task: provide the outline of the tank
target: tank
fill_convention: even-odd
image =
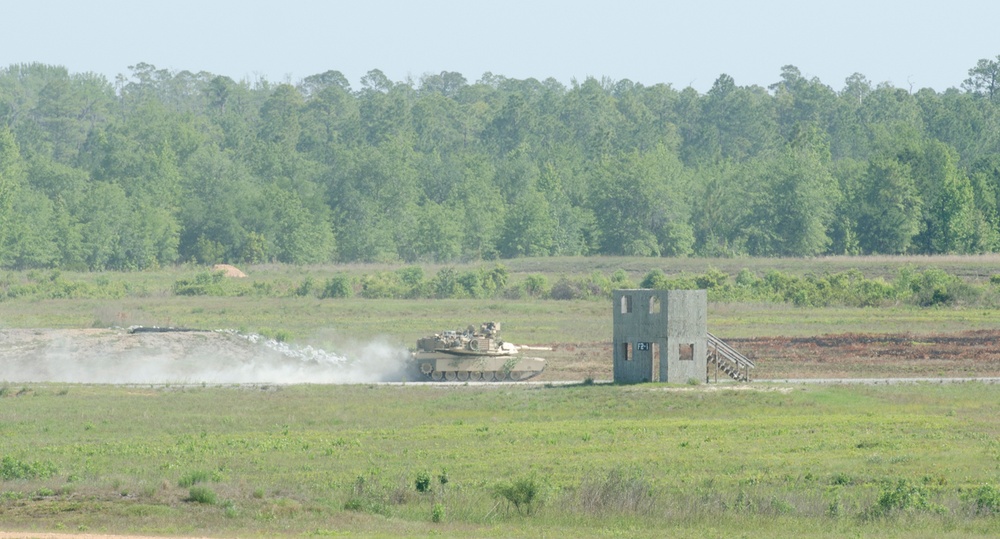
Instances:
[[[486,322],[478,330],[471,325],[465,330],[446,331],[419,339],[413,355],[415,366],[423,377],[436,381],[520,381],[529,379],[541,373],[546,365],[544,358],[524,357],[519,346],[500,340],[500,323]]]

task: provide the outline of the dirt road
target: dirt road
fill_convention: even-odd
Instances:
[[[402,373],[409,352],[402,348],[372,342],[354,351],[349,359],[306,346],[273,347],[234,332],[202,332],[130,334],[122,329],[0,329],[0,380],[11,383],[32,382],[219,384],[236,383],[361,383],[415,379]],[[721,338],[756,362],[754,379],[945,378],[1000,377],[1000,331],[988,330],[929,335],[899,334],[842,334],[805,337]],[[611,342],[580,343],[541,343],[552,350],[536,354],[547,359],[546,371],[532,381],[551,382],[561,381],[606,380],[612,379]]]

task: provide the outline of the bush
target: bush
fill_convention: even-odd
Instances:
[[[508,483],[502,483],[495,486],[494,491],[495,497],[504,500],[514,507],[518,514],[524,514],[529,515],[533,514],[537,507],[541,503],[542,493],[542,484],[533,476],[516,479]]]
[[[983,515],[994,515],[1000,513],[1000,489],[989,484],[985,484],[972,491],[963,494],[963,499],[967,502],[972,503],[974,512]]]
[[[224,515],[228,518],[235,518],[239,516],[239,509],[232,500],[225,500],[222,505],[224,509]]]
[[[640,284],[640,288],[653,289],[666,289],[668,285],[668,279],[665,273],[660,268],[654,268],[647,273]]]
[[[429,283],[425,278],[423,269],[418,266],[409,266],[396,271],[402,284],[403,289],[403,295],[408,298],[414,299],[424,297],[429,294]]]
[[[435,503],[432,510],[432,522],[437,523],[443,522],[445,518],[445,508],[443,504],[439,503]]]
[[[313,294],[315,287],[315,282],[312,276],[307,276],[299,286],[295,289],[295,295],[301,297],[307,296]]]
[[[480,274],[474,271],[469,271],[459,275],[456,280],[461,291],[462,296],[473,298],[484,298],[485,294]]]
[[[729,275],[726,273],[713,267],[709,267],[706,273],[696,277],[695,281],[699,289],[703,289],[710,290],[723,287],[724,285],[728,284],[729,279]]]
[[[755,273],[747,268],[743,268],[737,275],[735,281],[737,286],[751,288],[758,286],[760,282],[760,280]]]
[[[5,481],[18,479],[23,480],[43,478],[49,478],[57,473],[56,467],[50,462],[41,462],[37,461],[27,462],[16,459],[8,455],[0,459],[0,479]]]
[[[418,472],[415,482],[415,487],[418,492],[424,493],[430,491],[431,478],[428,472]]]
[[[942,509],[929,501],[927,488],[904,480],[899,480],[895,485],[881,492],[871,513],[877,516],[886,516],[898,512],[931,511],[938,511]]]
[[[526,278],[524,285],[524,289],[528,296],[537,298],[546,295],[548,291],[548,283],[546,277],[542,275],[531,275]]]
[[[636,287],[634,282],[629,278],[627,272],[622,269],[618,269],[612,274],[611,279],[612,288],[621,289],[633,289]]]
[[[579,284],[572,281],[564,277],[560,279],[557,283],[553,285],[549,295],[550,298],[556,300],[569,300],[582,299],[586,295]]]
[[[442,268],[435,276],[430,287],[433,289],[435,297],[440,298],[451,298],[458,297],[462,289],[458,282],[456,273],[453,268]]]
[[[379,272],[363,276],[361,280],[361,297],[368,299],[384,299],[401,297],[405,294],[402,293],[403,286],[397,274],[390,272]]]
[[[207,487],[201,486],[194,486],[190,488],[188,501],[190,501],[210,505],[215,505],[217,498],[216,493]]]
[[[337,275],[327,280],[320,295],[321,299],[332,298],[349,298],[354,294],[353,285],[349,276],[345,275]]]
[[[175,295],[192,296],[200,295],[221,296],[225,296],[225,290],[223,285],[225,276],[224,272],[219,271],[215,272],[204,272],[198,273],[193,279],[178,279],[173,286],[173,291]]]
[[[491,270],[482,270],[482,280],[484,289],[491,295],[504,290],[507,285],[509,278],[509,271],[503,264],[496,264]]]

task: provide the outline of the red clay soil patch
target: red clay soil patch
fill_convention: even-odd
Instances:
[[[908,377],[1000,377],[1000,330],[984,330],[930,335],[902,333],[896,334],[834,334],[809,337],[781,337],[735,338],[720,337],[738,351],[752,359],[758,365],[752,374],[754,379]],[[536,379],[540,381],[592,379],[609,381],[612,377],[612,346],[610,342],[580,342],[576,343],[548,343],[553,350],[536,354],[547,358],[548,365],[544,373]]]
[[[811,337],[770,337],[724,340],[757,363],[754,378],[881,377],[971,377],[975,376],[992,377],[1000,375],[1000,330],[980,330],[955,333],[927,335],[904,334],[842,334]]]

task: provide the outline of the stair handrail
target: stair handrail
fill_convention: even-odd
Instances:
[[[755,368],[755,363],[744,355],[734,349],[716,336],[708,332],[708,342],[716,348],[717,352],[721,350],[723,357],[744,367]]]

